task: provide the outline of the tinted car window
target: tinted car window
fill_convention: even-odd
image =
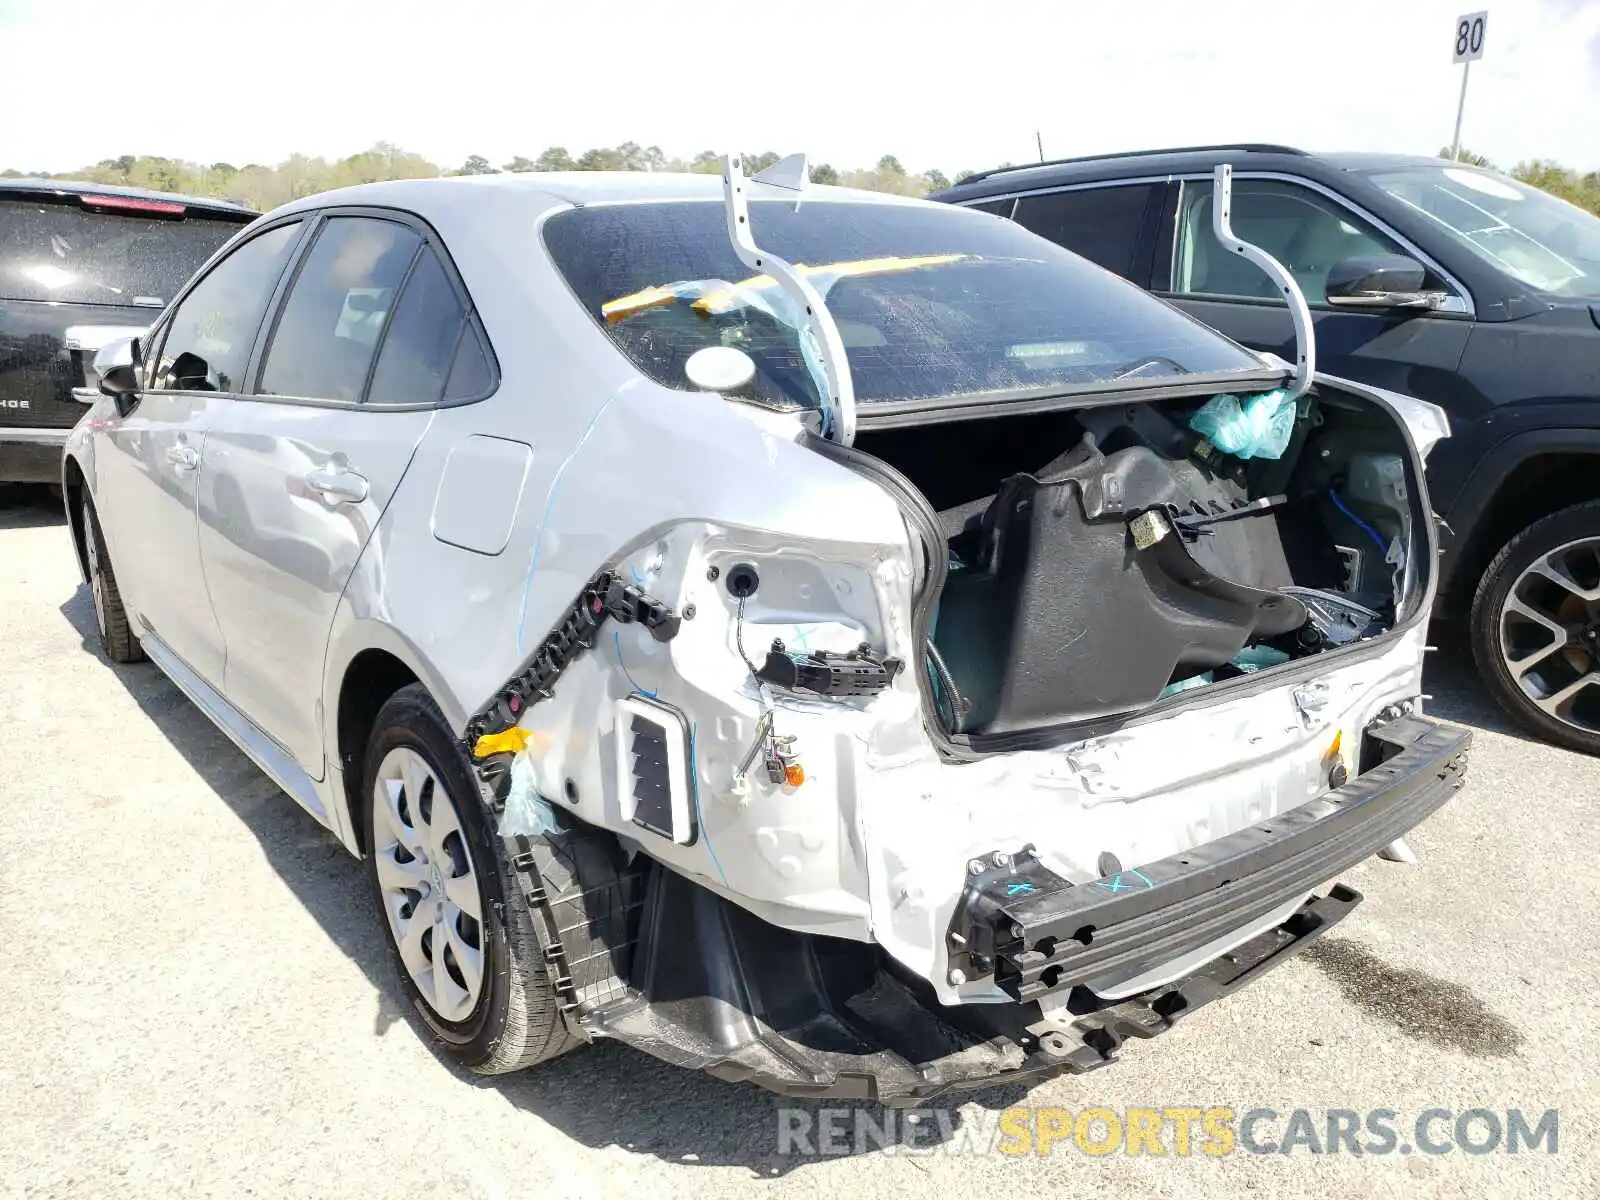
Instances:
[[[382,344],[367,401],[374,404],[433,404],[441,398],[467,313],[433,251],[424,249],[407,281]]]
[[[1006,198],[1006,199],[976,203],[968,206],[995,215],[1006,217],[1011,217],[1016,202],[1014,198]]]
[[[96,304],[161,309],[210,255],[241,227],[242,223],[194,216],[128,215],[85,211],[74,196],[71,201],[0,199],[0,299]]]
[[[392,303],[422,240],[413,230],[396,222],[367,218],[337,217],[326,221],[305,259],[282,308],[261,375],[259,392],[355,402],[360,396]]]
[[[1291,272],[1310,304],[1325,303],[1328,270],[1345,257],[1405,252],[1398,244],[1338,204],[1311,189],[1276,180],[1234,179],[1231,227],[1240,237],[1266,250]],[[1180,294],[1214,295],[1284,301],[1272,281],[1254,265],[1223,248],[1212,230],[1212,184],[1208,182],[1184,183],[1175,251],[1172,290]]]
[[[1454,241],[1523,284],[1562,296],[1600,299],[1600,217],[1549,194],[1495,172],[1442,163],[1373,172],[1368,178],[1395,199],[1436,224]]]
[[[271,229],[236,247],[204,276],[178,305],[166,327],[166,336],[148,386],[158,389],[239,391],[250,352],[270,299],[301,230],[298,221]]]
[[[1029,234],[1012,222],[987,219],[955,206],[828,201],[793,204],[762,201],[750,205],[757,244],[805,267],[840,327],[860,403],[1091,385],[1143,365],[1140,376],[1261,370],[1260,360],[1170,306],[1078,257]],[[802,352],[796,328],[803,320],[768,277],[745,268],[733,253],[721,203],[676,202],[585,207],[558,214],[545,225],[546,245],[582,305],[640,370],[667,386],[687,387],[683,366],[691,353],[711,345],[737,346],[757,364],[753,381],[731,395],[779,407],[817,407],[814,355]]]
[[[1145,226],[1147,210],[1156,189],[1154,185],[1130,185],[1113,187],[1084,189],[1019,198],[1013,218],[1026,228],[1118,274],[1132,278],[1139,238]]]
[[[487,350],[473,325],[469,322],[458,346],[453,366],[445,388],[444,398],[448,401],[478,398],[488,392],[494,381],[493,370]]]

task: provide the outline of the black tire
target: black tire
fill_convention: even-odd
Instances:
[[[361,808],[369,884],[400,983],[419,1014],[449,1056],[476,1073],[491,1075],[518,1070],[548,1060],[583,1044],[562,1019],[525,900],[480,799],[473,768],[425,687],[415,683],[395,692],[378,713],[365,758]],[[483,934],[484,987],[476,1005],[464,1020],[446,1021],[433,1010],[407,972],[384,911],[374,848],[372,786],[385,755],[402,746],[419,753],[449,793],[474,863],[479,884]]]
[[[1502,609],[1519,577],[1541,556],[1569,542],[1589,537],[1600,537],[1600,501],[1589,501],[1557,512],[1532,524],[1508,542],[1486,569],[1473,598],[1469,624],[1473,656],[1490,692],[1503,709],[1527,729],[1552,743],[1583,753],[1600,756],[1600,732],[1587,732],[1543,712],[1524,694],[1502,661],[1500,649],[1500,624]]]
[[[114,571],[99,522],[91,501],[85,498],[80,510],[92,603],[105,655],[113,662],[124,664],[138,663],[145,658],[140,642],[133,632],[121,599]]]

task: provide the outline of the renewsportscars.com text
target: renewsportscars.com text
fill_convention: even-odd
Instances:
[[[918,1155],[1046,1155],[1050,1154],[1188,1156],[1321,1154],[1351,1156],[1558,1153],[1559,1110],[1425,1108],[1411,1115],[1391,1109],[1291,1109],[1168,1106],[1147,1108],[1094,1106],[1077,1109],[1023,1106],[1002,1110],[877,1110],[836,1108],[778,1109],[777,1152],[786,1156],[844,1156],[875,1150]]]

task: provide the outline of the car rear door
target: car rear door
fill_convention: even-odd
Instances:
[[[208,432],[199,508],[201,557],[227,650],[224,691],[228,699],[314,778],[323,778],[321,676],[328,635],[339,598],[445,392],[457,346],[468,326],[466,296],[426,227],[391,212],[332,210],[321,218],[260,355],[253,392],[215,420]]]
[[[1268,251],[1289,269],[1304,293],[1313,314],[1318,370],[1451,406],[1461,385],[1456,374],[1472,324],[1469,292],[1419,250],[1344,199],[1308,180],[1261,175],[1234,175],[1232,225],[1236,234]],[[1288,309],[1267,277],[1251,263],[1224,250],[1212,232],[1212,181],[1208,178],[1183,179],[1177,210],[1157,259],[1155,289],[1201,320],[1245,345],[1273,352],[1292,362],[1295,335]],[[1329,269],[1342,259],[1372,254],[1404,254],[1423,262],[1429,271],[1427,286],[1447,292],[1445,307],[1436,311],[1339,309],[1327,303],[1325,289]]]
[[[223,641],[208,595],[196,540],[196,496],[207,428],[242,386],[249,357],[272,295],[300,237],[303,223],[294,220],[266,230],[233,248],[192,285],[142,349],[143,387],[104,428],[96,453],[95,501],[125,600],[148,632],[211,686],[219,688],[223,677]]]

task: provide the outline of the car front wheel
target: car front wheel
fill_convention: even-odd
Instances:
[[[431,697],[420,684],[399,690],[381,709],[367,750],[365,819],[370,881],[384,918],[404,991],[447,1054],[476,1072],[495,1075],[544,1061],[580,1044],[562,1019],[527,907],[481,803],[470,764]]]
[[[1553,742],[1581,752],[1600,755],[1600,500],[1565,509],[1538,521],[1511,540],[1490,564],[1476,592],[1471,615],[1473,651],[1480,671],[1502,706],[1532,731]]]
[[[107,657],[114,662],[126,664],[143,661],[144,655],[138,639],[134,634],[120,596],[120,592],[93,504],[85,497],[80,511],[88,579],[98,631]]]

